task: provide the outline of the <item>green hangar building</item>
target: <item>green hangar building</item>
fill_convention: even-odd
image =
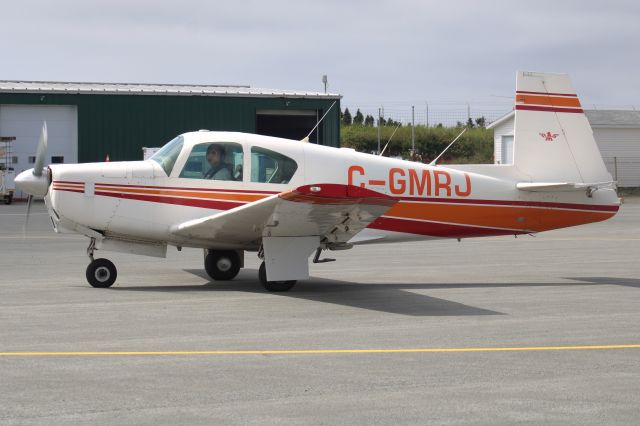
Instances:
[[[0,81],[0,137],[15,137],[10,155],[16,173],[32,167],[43,121],[47,121],[49,140],[48,163],[68,163],[102,161],[108,156],[111,161],[143,159],[142,147],[159,147],[181,133],[202,129],[254,133],[300,140],[307,136],[326,112],[326,116],[309,138],[309,142],[338,147],[340,134],[340,95],[323,93],[282,90],[259,89],[243,86],[96,83]]]

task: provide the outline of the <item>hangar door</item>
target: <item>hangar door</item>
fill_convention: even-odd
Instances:
[[[58,163],[77,163],[77,107],[64,105],[12,105],[2,104],[0,108],[0,136],[15,136],[16,138],[13,144],[13,163],[16,174],[33,167],[43,122],[47,121],[48,135],[48,151],[45,164]]]
[[[314,127],[321,116],[321,111],[315,110],[269,110],[265,109],[256,111],[256,133],[261,135],[272,136],[296,140],[300,140],[307,136]],[[322,143],[322,124],[309,136],[309,141],[313,143]]]

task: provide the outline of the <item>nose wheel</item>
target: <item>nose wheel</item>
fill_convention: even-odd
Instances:
[[[117,270],[114,264],[107,259],[100,258],[91,261],[86,270],[86,278],[90,285],[97,288],[107,288],[113,285],[117,277]]]

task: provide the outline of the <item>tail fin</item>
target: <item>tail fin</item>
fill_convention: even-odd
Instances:
[[[605,166],[593,136],[592,130],[567,74],[551,74],[527,72],[518,72],[517,77],[515,105],[514,166],[529,176],[533,182],[561,182],[581,184],[609,183],[612,179]]]

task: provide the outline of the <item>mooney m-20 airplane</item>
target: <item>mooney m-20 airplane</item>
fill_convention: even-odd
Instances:
[[[85,275],[93,287],[110,287],[116,280],[117,270],[109,259],[94,259],[94,252],[100,249],[164,257],[168,246],[205,248],[204,268],[213,280],[232,280],[244,265],[244,251],[256,252],[262,261],[258,278],[269,291],[287,291],[299,280],[309,278],[309,258],[315,251],[314,262],[330,261],[320,258],[322,250],[344,250],[362,244],[401,242],[410,240],[528,234],[605,220],[615,215],[620,204],[611,175],[607,172],[578,98],[566,74],[517,73],[513,165],[430,165],[277,138],[232,132],[197,131],[177,136],[147,161],[42,166],[46,152],[46,124],[34,168],[24,172],[15,179],[20,190],[35,196],[43,196],[55,231],[80,233],[91,239],[87,251],[91,260]]]

